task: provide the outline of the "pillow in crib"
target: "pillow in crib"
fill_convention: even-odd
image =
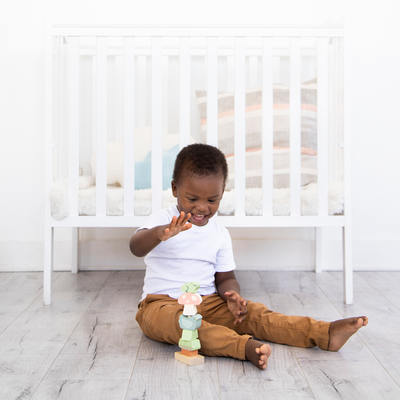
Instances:
[[[171,184],[174,165],[176,157],[179,151],[179,144],[169,149],[163,149],[162,154],[162,189],[165,190],[171,188]],[[143,189],[147,189],[151,188],[151,152],[149,152],[144,160],[135,162],[135,190]]]
[[[317,81],[315,77],[314,79],[301,84],[301,146],[307,148],[316,149],[317,125]],[[289,147],[290,125],[290,106],[289,102],[290,92],[290,87],[280,84],[273,84],[273,114],[274,146]],[[218,95],[218,147],[227,155],[233,154],[234,150],[234,92],[220,92]],[[262,121],[261,117],[262,109],[262,87],[255,87],[246,90],[246,108],[245,112],[246,134],[246,148],[256,148],[261,146],[261,141]],[[206,140],[207,130],[207,91],[198,91],[196,93],[198,104],[203,140]]]
[[[138,128],[135,132],[135,190],[151,188],[151,127]],[[116,143],[107,143],[107,185],[124,186],[124,142],[118,142]],[[179,151],[179,134],[175,134],[163,133],[162,168],[163,173],[162,180],[163,190],[170,188],[171,184],[173,169],[176,157]],[[91,158],[92,177],[96,178],[96,154],[94,153]],[[192,144],[195,140],[191,138]]]
[[[273,147],[273,187],[277,189],[286,188],[290,187],[290,148],[286,147]],[[258,188],[262,187],[262,148],[247,149],[245,154],[246,172],[245,170],[246,188]],[[317,182],[317,163],[316,150],[305,148],[301,148],[301,186],[305,186],[312,182]],[[226,187],[226,191],[234,189],[235,161],[235,156],[233,154],[226,157],[229,173]]]
[[[262,87],[247,88],[245,95],[246,99],[245,119],[246,129],[246,174],[249,187],[257,187],[255,182],[261,182],[261,152],[256,151],[262,147]],[[301,84],[301,148],[313,151],[317,149],[317,79],[315,78]],[[288,148],[290,144],[290,87],[280,84],[273,84],[273,144],[275,148]],[[232,170],[234,155],[234,92],[219,92],[218,97],[218,146],[227,157]],[[288,151],[274,151],[274,188],[289,187],[289,160]],[[203,139],[206,140],[207,130],[207,91],[196,91]],[[302,185],[306,185],[315,180],[314,174],[315,168],[306,168],[305,165],[316,164],[316,157],[310,154],[302,154]]]

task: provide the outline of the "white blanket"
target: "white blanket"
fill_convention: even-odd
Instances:
[[[78,209],[79,215],[94,216],[96,212],[96,189],[93,178],[89,176],[82,176],[79,182],[79,202]],[[51,212],[54,219],[59,220],[69,216],[68,204],[67,181],[61,181],[53,185],[50,195]],[[311,184],[301,190],[301,215],[306,216],[318,215],[318,184]],[[106,212],[107,216],[123,216],[123,199],[124,189],[120,187],[107,186]],[[329,196],[328,209],[329,215],[342,214],[344,206],[344,197],[343,182],[330,182],[329,187]],[[290,189],[273,189],[273,214],[277,216],[285,216],[290,215]],[[262,214],[262,188],[247,188],[246,193],[246,215],[258,216]],[[135,200],[134,209],[135,215],[142,216],[151,215],[151,189],[135,190]],[[235,190],[225,192],[218,212],[222,215],[233,215],[235,207]],[[176,200],[169,188],[163,192],[163,208],[176,204]]]

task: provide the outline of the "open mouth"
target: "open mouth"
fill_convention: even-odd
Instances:
[[[200,224],[205,222],[206,220],[207,222],[207,215],[193,214],[192,214],[191,218],[192,222]]]

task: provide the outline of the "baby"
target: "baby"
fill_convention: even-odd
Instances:
[[[368,323],[367,316],[357,317],[330,322],[318,321],[308,317],[289,316],[269,310],[265,305],[246,300],[240,294],[240,287],[234,275],[235,265],[229,231],[212,218],[217,212],[223,195],[228,174],[227,164],[223,153],[215,147],[198,143],[182,148],[175,162],[172,184],[172,191],[177,200],[177,205],[151,215],[142,227],[137,230],[130,241],[130,249],[135,256],[145,256],[146,270],[142,297],[136,319],[144,333],[153,340],[178,345],[182,330],[179,325],[179,317],[182,313],[182,307],[177,300],[180,295],[180,287],[187,282],[196,281],[200,283],[199,293],[204,301],[197,308],[203,319],[198,331],[202,354],[210,356],[226,356],[249,361],[262,370],[266,368],[272,348],[259,340],[301,347],[319,347],[324,350],[338,351],[353,334]]]

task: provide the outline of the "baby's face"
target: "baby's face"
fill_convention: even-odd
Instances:
[[[177,186],[173,180],[172,185],[173,194],[177,199],[178,210],[186,214],[191,213],[191,217],[189,221],[193,224],[199,226],[203,226],[207,224],[209,219],[217,213],[220,202],[222,198],[224,190],[224,181],[222,176],[216,175],[218,176],[208,176],[202,177],[188,176],[182,179],[182,181]]]

